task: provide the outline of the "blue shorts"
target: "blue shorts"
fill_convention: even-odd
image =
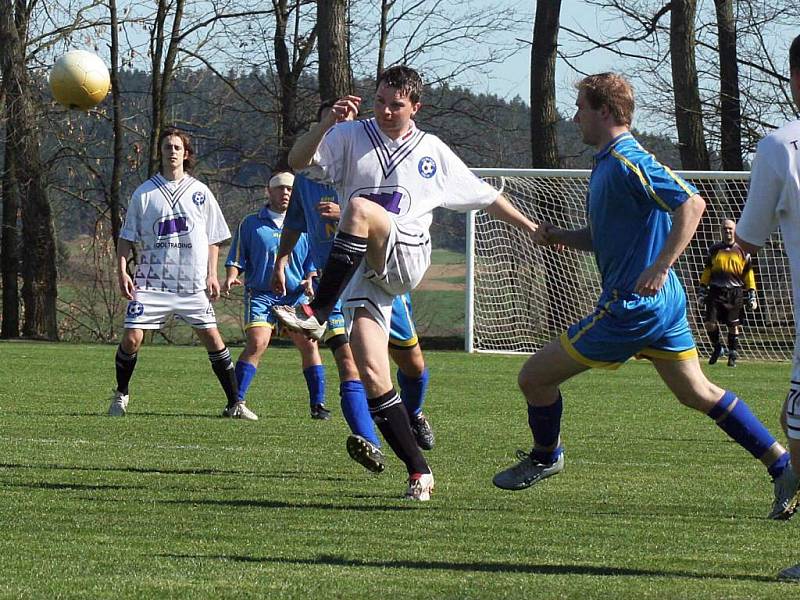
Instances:
[[[301,293],[296,293],[286,296],[280,296],[268,291],[262,291],[246,288],[243,295],[244,307],[244,330],[254,327],[276,327],[277,321],[271,309],[273,305],[287,304],[296,305],[304,302],[308,302],[308,297]]]
[[[686,298],[682,288],[675,278],[668,278],[663,289],[655,297],[643,297],[633,294],[621,294],[615,291],[602,295],[594,312],[569,327],[560,340],[563,347],[575,360],[590,367],[616,369],[631,357],[684,360],[698,355],[686,315]]]
[[[418,344],[418,338],[413,319],[413,314],[410,293],[394,297],[391,317],[389,345],[401,348],[410,348]],[[346,334],[346,328],[344,316],[341,309],[341,301],[338,301],[328,318],[326,331],[323,338],[326,342],[338,335]]]

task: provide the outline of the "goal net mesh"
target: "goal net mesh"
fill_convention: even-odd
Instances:
[[[571,249],[560,251],[545,247],[535,247],[528,236],[481,211],[472,214],[468,248],[470,270],[471,308],[467,326],[467,346],[472,350],[482,352],[533,353],[572,324],[592,311],[600,292],[600,279],[592,254]],[[794,341],[794,325],[790,273],[780,233],[776,231],[754,260],[757,288],[758,310],[744,313],[739,355],[744,358],[791,360]],[[749,173],[684,172],[682,176],[696,186],[707,203],[706,212],[693,239],[674,267],[687,292],[687,313],[701,357],[711,351],[695,292],[704,267],[708,248],[720,238],[721,219],[739,217],[746,197]],[[514,205],[534,221],[547,221],[559,227],[573,229],[585,226],[585,199],[590,171],[476,169],[476,173],[504,192]],[[727,331],[723,326],[723,341]]]

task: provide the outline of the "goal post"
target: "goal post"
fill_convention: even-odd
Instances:
[[[591,253],[534,246],[526,234],[489,216],[485,211],[470,212],[467,221],[467,267],[465,325],[465,349],[470,352],[533,353],[580,318],[592,312],[600,291],[600,278]],[[744,359],[773,360],[791,360],[795,340],[791,280],[780,232],[775,232],[753,261],[756,275],[758,310],[744,313],[739,354]],[[706,201],[706,211],[694,237],[674,267],[687,293],[687,314],[700,354],[707,355],[710,349],[695,291],[705,264],[708,248],[721,238],[720,228],[723,218],[738,219],[746,199],[749,177],[748,172],[710,172],[684,171],[678,173],[694,185]],[[585,226],[585,200],[590,170],[506,169],[474,169],[475,173],[503,191],[513,204],[535,222],[546,221],[563,228],[574,229]],[[723,342],[726,338],[726,329],[723,325]]]

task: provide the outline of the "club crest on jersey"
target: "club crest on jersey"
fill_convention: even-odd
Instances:
[[[433,158],[426,156],[421,158],[418,164],[418,169],[420,174],[425,178],[430,178],[434,176],[437,170],[437,165]]]
[[[398,215],[403,215],[408,212],[410,204],[410,193],[403,187],[386,186],[368,191],[363,189],[355,191],[351,197],[361,196],[381,206],[388,212]]]
[[[187,215],[179,214],[174,214],[163,217],[154,224],[154,233],[159,238],[188,235],[192,230],[192,225]]]
[[[204,192],[200,191],[193,192],[192,199],[193,203],[199,207],[205,203],[206,199]]]
[[[137,317],[142,315],[144,311],[144,307],[143,304],[137,301],[130,301],[127,307],[127,317]]]

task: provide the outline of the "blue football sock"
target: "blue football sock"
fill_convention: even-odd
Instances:
[[[252,381],[256,374],[257,367],[248,362],[239,360],[235,365],[235,374],[238,385],[238,392],[237,396],[238,400],[243,402],[248,389]]]
[[[380,448],[380,440],[377,435],[372,417],[369,411],[365,391],[362,383],[358,380],[340,382],[340,393],[342,413],[352,433],[366,439]]]
[[[776,441],[767,429],[751,411],[748,405],[731,391],[726,391],[708,414],[725,433],[755,457],[759,460]]]
[[[421,413],[424,402],[429,380],[429,372],[426,367],[419,378],[412,378],[407,376],[400,370],[397,371],[397,378],[400,389],[400,394],[402,401],[410,417]]]
[[[772,463],[768,468],[768,473],[773,480],[780,475],[787,466],[789,466],[790,458],[789,452],[785,452],[781,456]]]
[[[551,405],[547,406],[535,406],[527,405],[528,411],[528,420],[529,426],[532,432],[535,446],[546,447],[550,447],[557,443],[559,439],[561,418],[563,410],[563,401],[560,391],[557,401]],[[541,460],[542,457],[536,454],[536,458],[544,462],[551,462],[557,458],[559,449],[555,449],[552,453],[556,457],[551,460]]]
[[[323,365],[313,365],[303,370],[303,374],[307,384],[309,395],[310,405],[324,404],[325,398],[325,373]]]

